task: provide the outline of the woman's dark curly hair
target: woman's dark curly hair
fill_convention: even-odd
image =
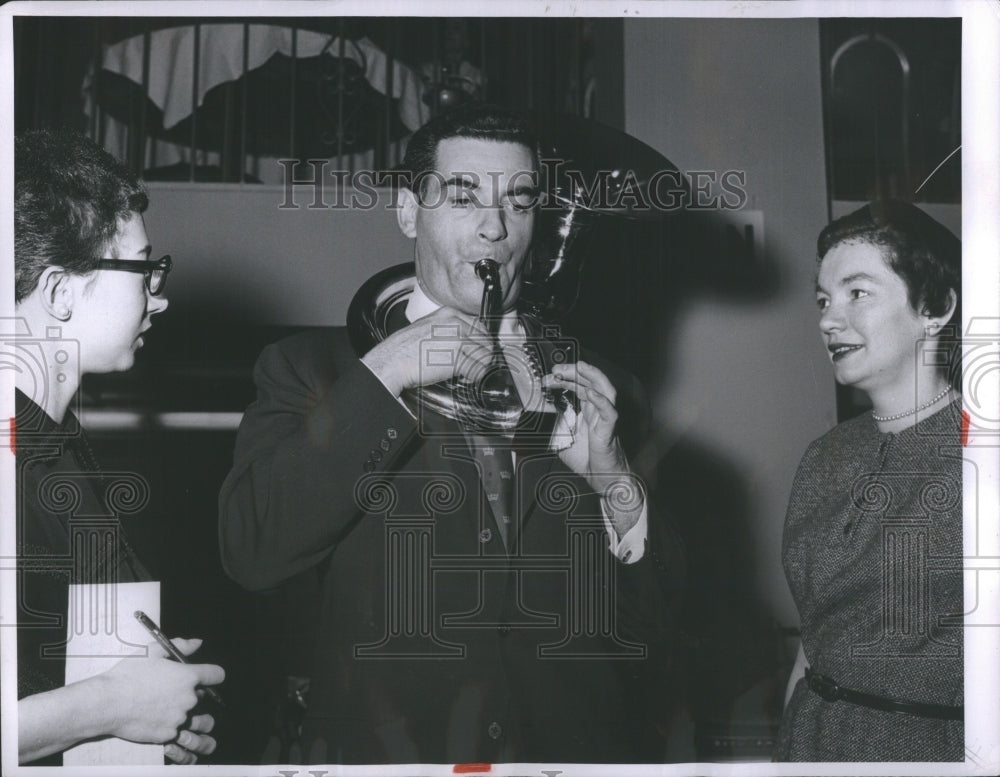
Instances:
[[[33,292],[42,273],[48,266],[61,266],[74,273],[87,274],[95,269],[95,263],[119,233],[122,222],[145,211],[148,205],[147,195],[134,173],[90,140],[78,134],[62,130],[33,130],[15,138],[15,292],[18,303]]]

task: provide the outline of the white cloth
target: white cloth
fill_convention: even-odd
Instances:
[[[163,112],[163,122],[166,129],[172,128],[192,112],[194,49],[194,26],[186,25],[151,32],[149,38],[149,69],[148,96]],[[243,74],[244,24],[207,23],[199,25],[198,87],[197,106],[201,105],[208,91],[222,83],[240,78]],[[400,101],[400,119],[410,130],[415,130],[430,118],[429,108],[422,102],[423,84],[421,76],[397,60],[392,60],[392,96]],[[263,65],[276,53],[293,56],[292,27],[264,24],[249,24],[248,29],[247,52],[247,69],[252,70]],[[123,75],[138,84],[142,84],[144,35],[137,35],[105,48],[101,64],[105,70]],[[364,67],[366,79],[374,89],[384,94],[389,63],[387,55],[366,37],[356,41],[344,40],[344,56]],[[325,53],[340,57],[341,39],[324,33],[299,29],[296,37],[295,56],[305,58]]]
[[[148,98],[163,111],[163,128],[170,129],[192,113],[194,58],[194,26],[186,25],[150,32],[149,40]],[[241,77],[243,73],[243,23],[208,23],[200,25],[197,105],[201,105],[209,89]],[[430,118],[430,107],[423,102],[424,83],[420,74],[396,60],[392,60],[392,96],[398,100],[399,118],[408,129],[415,130]],[[250,24],[247,44],[247,71],[261,66],[276,53],[293,56],[291,26]],[[138,35],[105,47],[101,63],[103,70],[125,76],[137,84],[142,85],[144,35]],[[385,95],[390,61],[387,55],[366,37],[355,41],[344,40],[344,56],[363,66],[367,82],[377,91]],[[166,166],[191,160],[191,149],[185,145],[149,137],[144,145],[142,167]],[[325,52],[339,57],[341,41],[339,37],[299,28],[294,52],[297,57],[315,56]],[[265,184],[285,184],[285,170],[272,155],[246,156],[242,169]],[[100,111],[104,148],[121,159],[128,156],[129,133],[127,125]],[[348,170],[368,170],[374,167],[373,149],[331,158],[332,163]],[[84,112],[89,118],[95,114],[91,90],[94,73],[88,71],[83,82]],[[387,165],[392,166],[402,161],[406,139],[389,143]],[[219,166],[222,162],[219,152],[200,149],[195,162],[199,165]]]

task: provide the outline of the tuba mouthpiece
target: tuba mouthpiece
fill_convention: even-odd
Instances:
[[[480,310],[480,320],[495,337],[499,326],[499,317],[502,313],[502,291],[499,268],[499,264],[491,259],[483,258],[475,266],[475,271],[477,275],[484,284]]]
[[[484,283],[492,279],[495,283],[498,278],[498,265],[495,261],[485,258],[478,261],[474,268],[477,275]]]

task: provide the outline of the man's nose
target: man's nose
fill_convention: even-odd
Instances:
[[[504,210],[502,207],[482,207],[479,224],[479,237],[490,242],[495,242],[504,239],[507,235]]]

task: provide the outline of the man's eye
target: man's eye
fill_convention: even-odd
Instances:
[[[852,299],[858,299],[864,297],[869,296],[869,292],[863,289],[851,289],[851,295]]]
[[[826,309],[829,305],[829,300],[825,298],[817,298],[816,303],[819,310],[822,311]]]
[[[527,212],[534,209],[538,202],[538,197],[533,194],[522,194],[509,198],[508,204],[511,209],[516,212]]]
[[[452,203],[457,207],[466,207],[472,204],[472,199],[467,195],[455,195],[452,199]]]

